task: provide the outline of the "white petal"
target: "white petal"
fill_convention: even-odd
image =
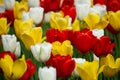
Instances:
[[[7,10],[13,9],[15,2],[15,0],[3,0],[5,7]]]
[[[45,22],[49,23],[50,21],[50,12],[46,13],[45,12],[44,18],[44,22]]]
[[[86,4],[80,4],[76,5],[76,7],[77,17],[81,20],[83,20],[85,16],[86,17],[87,17],[90,10],[90,5]]]
[[[102,19],[103,14],[104,16],[106,12],[107,12],[106,7],[105,5],[104,5],[97,4],[93,6],[90,10],[90,12],[94,12],[99,14]]]
[[[29,14],[30,18],[32,18],[33,19],[35,24],[39,24],[42,20],[43,19],[43,15],[44,9],[41,7],[36,7],[34,8],[30,8]]]
[[[40,60],[43,62],[45,62],[49,59],[51,54],[52,46],[50,43],[45,42],[41,44],[40,52],[39,57],[40,55]]]
[[[5,11],[5,6],[4,5],[0,5],[0,13],[4,13]]]
[[[75,5],[78,4],[87,4],[91,5],[91,0],[75,0]]]
[[[21,51],[20,42],[17,42],[15,52],[14,52],[17,58],[20,57],[21,53]]]
[[[99,57],[98,57],[94,54],[93,53],[94,60],[98,60],[99,62]]]
[[[39,7],[40,5],[40,0],[28,0],[28,5],[31,7]]]
[[[104,36],[104,30],[103,29],[97,30],[99,29],[96,29],[92,30],[94,36],[96,36],[99,40],[100,38],[100,37]]]
[[[31,47],[31,51],[34,57],[37,61],[40,61],[39,57],[40,49],[41,45],[39,44],[35,44],[37,45],[32,45]]]
[[[56,69],[52,67],[49,68],[45,67],[43,68],[39,68],[38,72],[39,80],[56,80]]]
[[[29,12],[23,12],[22,15],[22,20],[25,21],[29,20]]]

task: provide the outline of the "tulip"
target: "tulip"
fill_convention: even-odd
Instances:
[[[77,64],[83,65],[86,60],[81,58],[72,58],[74,59],[76,64],[75,67],[74,71],[72,73],[73,76],[78,77],[79,75],[77,71]]]
[[[96,4],[106,5],[108,0],[93,0],[93,3]]]
[[[3,4],[3,2],[4,1],[0,0],[0,4]]]
[[[44,9],[41,7],[33,7],[35,8],[30,8],[29,14],[30,18],[32,18],[33,19],[35,24],[40,24],[38,23],[42,22]]]
[[[53,56],[57,55],[66,56],[68,55],[72,57],[73,53],[73,48],[70,41],[68,40],[64,41],[63,43],[61,43],[58,41],[53,42],[52,45],[52,54]]]
[[[68,36],[69,30],[64,30],[60,31],[56,29],[48,29],[46,32],[46,37],[48,42],[53,43],[51,42],[57,41],[64,42],[62,41],[68,40],[68,38],[69,34]]]
[[[24,11],[28,11],[28,5],[25,3],[23,3],[15,2],[14,9],[14,15],[15,19],[22,19],[22,12]]]
[[[107,36],[102,36],[97,42],[95,45],[94,50],[93,50],[96,56],[100,57],[101,56],[105,56],[110,53],[112,53],[112,51],[115,45],[114,43],[111,43],[110,38]]]
[[[44,15],[44,22],[49,23],[50,21],[50,12],[46,13]]]
[[[5,12],[5,6],[4,5],[0,5],[0,14]]]
[[[2,35],[2,42],[4,50],[5,51],[10,51],[11,53],[15,53],[16,57],[20,57],[21,51],[20,42],[17,42],[17,39],[15,35]],[[12,44],[12,48],[11,46]]]
[[[107,16],[103,16],[102,20],[100,20],[100,15],[96,13],[89,13],[87,18],[86,16],[84,19],[84,20],[87,24],[89,29],[104,29],[106,26],[107,28],[108,22],[105,18]]]
[[[13,60],[9,55],[5,55],[3,59],[2,57],[0,60],[0,67],[2,70],[7,79],[8,80],[14,80],[18,79],[16,80],[20,79],[25,72],[27,68],[27,67],[24,56],[22,56],[22,58],[15,60],[15,63]],[[8,65],[9,65],[9,66],[8,67]]]
[[[78,20],[79,18],[82,22],[84,19],[84,17],[87,17],[90,10],[90,5],[88,4],[78,4],[76,5],[76,9]]]
[[[9,10],[13,9],[15,2],[15,0],[3,0],[4,4],[6,9]]]
[[[82,31],[78,31],[73,33],[73,37],[72,42],[75,46],[81,53],[85,54],[92,50],[93,50],[94,47],[97,41],[97,38],[91,33],[93,32],[88,29],[83,29]]]
[[[52,49],[52,45],[50,43],[44,42],[43,43],[34,45],[31,46],[31,50],[34,57],[37,61],[39,61],[46,62],[50,57]]]
[[[27,59],[26,62],[27,66],[27,70],[26,71],[23,75],[19,80],[30,80],[31,76],[32,77],[36,70],[36,68],[35,64],[33,64],[31,59]]]
[[[104,72],[102,73],[107,77],[113,77],[116,73],[117,75],[117,73],[120,69],[120,58],[117,58],[116,61],[115,61],[113,56],[110,54],[109,54],[105,57],[106,56],[102,57],[101,57],[100,61],[101,69],[100,67],[100,72]]]
[[[93,60],[95,61],[89,62],[87,61],[82,64],[83,65],[77,64],[77,72],[78,72],[80,77],[81,77],[82,80],[98,80],[98,78],[99,72],[98,74],[99,62],[97,60]]]
[[[39,7],[40,5],[40,0],[28,0],[28,5],[31,7]]]
[[[33,24],[33,20],[32,19],[26,20],[28,21],[24,21],[18,20],[16,19],[14,23],[14,26],[16,34],[18,38],[21,38],[21,34],[22,34],[27,31],[31,30]]]
[[[52,67],[47,68],[47,67],[40,68],[42,67],[40,67],[38,71],[39,80],[56,80],[56,69]]]
[[[21,39],[25,45],[27,49],[30,49],[30,46],[33,45],[38,44],[36,43],[41,43],[42,41],[42,28],[40,27],[36,27],[34,28],[33,28],[29,31],[24,32],[21,36]]]
[[[22,20],[25,21],[29,20],[30,19],[29,12],[23,12],[22,15]]]
[[[51,12],[50,19],[50,24],[52,28],[57,29],[60,31],[64,30],[69,29],[69,28],[71,25],[71,20],[69,16],[65,16],[65,18],[62,12],[58,12],[58,13]]]
[[[3,34],[7,34],[9,29],[9,24],[7,24],[7,19],[5,18],[0,18],[0,36]]]
[[[102,29],[98,30],[100,29],[95,29],[93,30],[92,31],[93,35],[97,37],[99,40],[103,35],[104,37],[104,30]]]
[[[119,20],[120,12],[120,11],[114,12],[110,11],[109,13],[108,11],[108,20],[111,26],[114,30],[118,32],[119,30],[120,32],[120,23],[119,22],[120,18]]]
[[[63,0],[62,5],[62,7],[66,6],[70,6],[74,5],[74,0]]]
[[[99,14],[100,16],[100,18],[101,20],[103,16],[107,13],[106,8],[106,6],[105,5],[101,5],[97,4],[93,6],[90,10],[90,12],[94,12]]]
[[[91,5],[92,4],[91,1],[93,0],[75,0],[75,4],[86,4]]]
[[[52,66],[56,68],[57,73],[57,77],[62,78],[66,78],[70,76],[75,67],[75,62],[69,55],[67,56],[62,56],[58,55],[54,56],[52,55],[51,57],[46,63],[47,66]]]

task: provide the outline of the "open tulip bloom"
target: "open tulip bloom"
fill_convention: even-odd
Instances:
[[[0,0],[0,80],[119,80],[120,78],[120,0]]]

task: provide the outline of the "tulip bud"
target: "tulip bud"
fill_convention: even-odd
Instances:
[[[39,80],[56,80],[56,69],[52,67],[47,68],[47,67],[42,68],[40,67],[38,72]]]
[[[20,44],[21,43],[17,42],[17,39],[15,35],[2,35],[2,41],[3,47],[5,51],[10,51],[11,53],[15,53],[16,56],[19,57],[21,53],[21,49]]]
[[[5,7],[7,10],[13,9],[15,2],[15,0],[3,0]]]

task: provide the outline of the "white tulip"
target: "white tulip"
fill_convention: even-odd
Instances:
[[[75,0],[75,5],[78,4],[87,4],[91,5],[91,0]]]
[[[40,67],[38,72],[39,80],[56,80],[56,69],[52,67],[47,68],[47,67],[42,68]]]
[[[90,10],[90,5],[86,4],[77,4],[76,7],[77,17],[81,20],[85,19],[83,18],[86,17],[87,17]]]
[[[100,29],[96,29],[92,30],[93,35],[97,37],[99,40],[100,38],[100,37],[104,36],[104,30],[102,29],[98,30]]]
[[[2,41],[3,47],[5,51],[10,51],[10,52],[15,54],[17,58],[18,57],[19,57],[21,53],[21,51],[20,42],[17,42],[17,39],[15,35],[2,35]]]
[[[13,9],[15,2],[15,0],[3,0],[3,2],[5,6],[6,9],[8,10]]]
[[[40,0],[28,0],[28,5],[31,7],[39,7],[40,5]]]
[[[94,12],[99,14],[101,19],[105,14],[107,12],[106,7],[105,5],[104,5],[97,4],[93,6],[90,10],[90,12]]]
[[[86,61],[85,59],[81,58],[74,58],[72,59],[76,61],[75,62],[81,65]],[[73,69],[72,75],[78,77],[79,75],[76,69],[76,65],[74,71]]]
[[[4,5],[0,5],[0,13],[4,13],[5,11],[5,6]]]
[[[99,57],[97,57],[94,53],[93,56],[94,60],[98,60],[99,62]]]
[[[50,21],[50,12],[46,13],[45,12],[44,18],[44,22],[45,22],[49,23]]]
[[[22,12],[22,20],[25,21],[29,20],[30,16],[29,18],[29,12]]]
[[[30,8],[29,14],[30,18],[32,18],[33,19],[35,24],[38,24],[42,21],[43,17],[44,9],[41,7],[33,7],[35,8]]]
[[[41,44],[32,45],[31,48],[32,53],[35,59],[38,61],[46,62],[50,57],[52,48],[52,45],[50,43],[44,42]]]

